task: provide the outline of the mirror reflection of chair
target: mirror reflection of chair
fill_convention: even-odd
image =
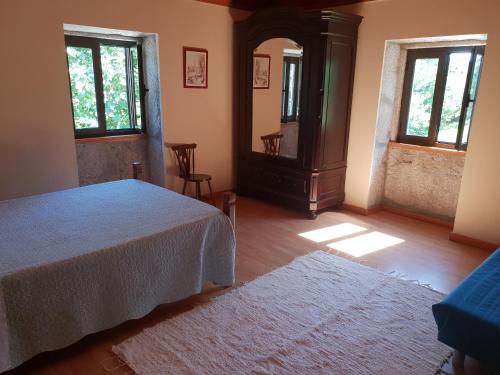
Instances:
[[[260,137],[264,144],[264,153],[268,155],[279,156],[280,150],[280,145],[283,134],[279,133],[273,133],[266,135]]]
[[[201,182],[207,181],[210,193],[210,199],[215,205],[211,184],[212,177],[207,174],[199,174],[195,173],[195,156],[194,151],[197,146],[196,144],[182,144],[178,143],[174,144],[168,143],[164,144],[173,151],[177,160],[179,168],[179,177],[184,180],[182,194],[185,195],[186,187],[188,182],[194,182],[196,185],[196,199],[201,200]]]

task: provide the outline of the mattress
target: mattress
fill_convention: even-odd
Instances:
[[[0,202],[0,372],[15,367],[38,353],[68,346],[88,334],[110,328],[130,319],[140,318],[161,304],[176,301],[200,292],[207,281],[226,286],[234,283],[235,240],[232,226],[228,218],[219,210],[214,207],[148,183],[137,180],[124,180]]]

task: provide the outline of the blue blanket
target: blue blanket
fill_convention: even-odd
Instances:
[[[500,247],[461,283],[446,299],[432,307],[435,319],[439,329],[438,340],[500,371]]]

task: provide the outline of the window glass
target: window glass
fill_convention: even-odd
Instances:
[[[456,143],[460,121],[460,115],[461,115],[464,93],[471,56],[471,52],[464,52],[460,53],[451,53],[449,59],[449,64],[441,116],[437,141],[447,143]]]
[[[457,150],[464,150],[467,146],[484,56],[484,46],[461,46],[459,47],[450,47],[408,50],[407,57],[407,64],[410,68],[405,73],[404,90],[400,115],[401,124],[398,134],[398,141],[427,146],[440,145],[447,147],[452,144]]]
[[[461,143],[464,144],[468,143],[468,139],[470,130],[470,126],[472,118],[473,106],[474,106],[472,102],[470,102],[467,107],[465,118],[464,129],[463,131]]]
[[[142,71],[140,41],[131,41],[104,39],[82,36],[65,35],[74,118],[75,130],[76,137],[133,134],[144,132],[145,116],[142,112],[144,105],[143,100],[144,92],[141,79]]]
[[[464,123],[464,128],[461,141],[461,144],[467,144],[470,131],[470,127],[476,98],[481,68],[483,59],[483,55],[477,54],[475,62],[471,81],[469,101],[467,105],[467,108]]]
[[[131,128],[128,103],[127,78],[125,57],[126,49],[122,47],[102,45],[100,47],[105,108],[106,126],[107,130],[127,129]]]
[[[282,76],[282,87],[281,108],[281,117],[282,122],[286,122],[287,103],[286,100],[287,90],[286,92],[287,80],[287,73],[288,65],[286,59],[283,61]]]
[[[479,83],[479,78],[481,71],[481,66],[483,62],[483,55],[476,55],[476,60],[474,64],[474,69],[472,73],[472,78],[470,87],[469,98],[469,103],[467,103],[467,111],[465,112],[464,129],[462,136],[461,142],[463,145],[468,143],[469,141],[470,126],[472,119],[472,112],[474,111],[474,107],[477,94],[477,90]]]
[[[295,90],[296,64],[292,63],[289,66],[289,90],[288,101],[287,116],[290,117],[294,116],[293,109],[294,111],[294,105],[295,95],[294,97]]]
[[[476,61],[475,61],[471,85],[470,95],[471,99],[475,99],[476,97],[478,85],[480,74],[483,56],[479,54],[476,57]]]
[[[75,129],[99,128],[98,120],[96,100],[95,82],[94,73],[92,52],[92,48],[76,47],[69,46],[66,48],[68,63],[73,111],[74,123]]]
[[[129,50],[131,51],[134,83],[135,101],[136,119],[138,128],[142,128],[141,98],[140,91],[139,69],[138,58],[138,52],[137,47],[133,47]]]
[[[439,62],[439,58],[428,58],[424,59],[416,59],[415,64],[409,110],[406,135],[427,137],[429,132],[430,123],[436,78]]]

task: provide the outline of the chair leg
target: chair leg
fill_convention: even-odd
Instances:
[[[210,180],[207,180],[208,185],[210,194],[210,198],[212,202],[213,205],[216,206],[216,203],[213,196],[213,193]]]
[[[184,180],[183,188],[182,193],[182,195],[185,195],[185,192],[187,184],[187,180]]]
[[[200,181],[196,181],[196,199],[201,200],[201,192]]]

